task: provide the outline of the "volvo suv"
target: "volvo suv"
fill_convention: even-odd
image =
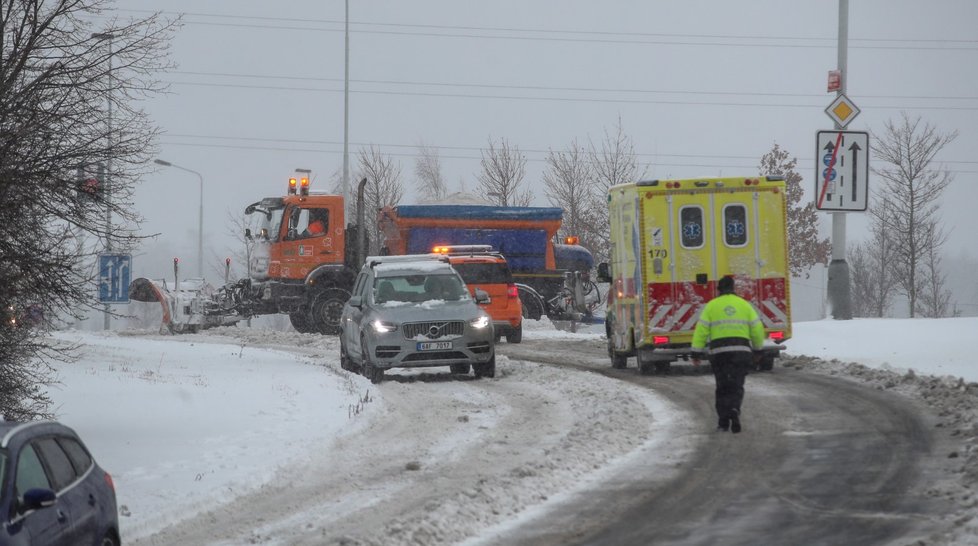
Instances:
[[[490,297],[480,289],[475,290],[475,299],[470,295],[462,279],[445,256],[425,255],[368,257],[355,282],[351,297],[343,308],[340,324],[340,366],[349,371],[358,371],[374,383],[382,382],[385,371],[395,368],[448,366],[453,374],[467,374],[471,369],[476,377],[495,377],[494,332],[492,318],[476,303],[489,303]]]

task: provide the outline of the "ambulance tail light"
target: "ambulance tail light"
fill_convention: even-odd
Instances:
[[[769,338],[774,341],[780,341],[784,339],[785,335],[783,331],[774,331],[769,333]]]
[[[288,195],[296,195],[297,191],[298,180],[294,177],[290,177],[288,185]]]
[[[507,297],[510,299],[515,299],[519,298],[518,287],[514,284],[507,284]]]
[[[670,341],[669,337],[665,336],[653,336],[653,344],[656,345],[666,344]]]

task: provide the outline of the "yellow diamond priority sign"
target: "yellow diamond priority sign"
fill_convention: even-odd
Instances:
[[[825,111],[828,116],[841,128],[845,128],[860,112],[859,108],[844,94],[839,94],[836,98]]]

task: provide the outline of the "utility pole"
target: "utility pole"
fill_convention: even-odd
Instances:
[[[828,270],[827,290],[833,318],[837,320],[852,320],[850,277],[849,269],[846,259],[846,212],[832,212],[832,257]],[[837,96],[845,95],[848,79],[847,60],[848,22],[848,0],[839,0],[838,57],[838,69],[841,76]],[[836,121],[835,128],[840,131],[845,127]]]
[[[349,99],[349,0],[345,0],[345,53],[344,76],[344,129],[343,164],[343,182],[342,187],[345,209],[347,203],[349,203]]]
[[[104,179],[99,181],[103,186],[102,190],[106,208],[105,213],[106,235],[105,249],[107,254],[112,252],[111,199],[112,183],[111,185],[113,148],[112,109],[112,88],[114,84],[112,80],[112,59],[113,51],[112,46],[115,35],[111,33],[94,33],[91,37],[96,40],[108,42],[108,76],[109,81],[107,115],[107,128],[108,150]],[[104,304],[104,313],[103,330],[109,330],[111,317],[109,304]]]

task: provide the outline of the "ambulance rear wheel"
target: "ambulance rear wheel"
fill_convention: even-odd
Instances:
[[[612,338],[608,337],[608,353],[611,360],[612,369],[623,369],[627,367],[627,356],[620,354],[615,350]]]
[[[766,355],[760,358],[760,360],[757,365],[757,369],[760,371],[773,371],[775,357]]]

